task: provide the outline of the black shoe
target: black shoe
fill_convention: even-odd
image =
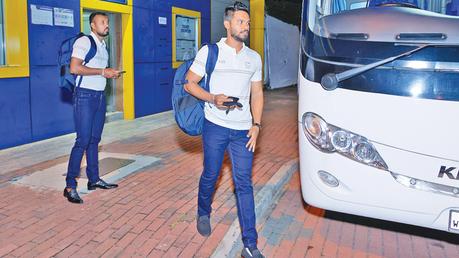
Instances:
[[[211,232],[210,217],[208,216],[198,216],[197,221],[197,229],[200,234],[205,237],[207,237],[209,236]]]
[[[88,182],[87,186],[88,190],[95,190],[96,188],[107,189],[112,189],[118,187],[118,185],[116,184],[111,184],[106,182],[101,179],[100,178],[98,182],[92,183]]]
[[[69,202],[73,203],[77,203],[82,204],[83,202],[83,201],[79,196],[76,190],[77,189],[71,189],[69,192],[66,187],[64,190],[63,196],[67,198]]]
[[[265,258],[265,257],[256,247],[254,248],[250,248],[244,247],[244,248],[241,253],[242,257],[247,258]]]

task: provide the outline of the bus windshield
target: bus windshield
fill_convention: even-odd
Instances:
[[[434,0],[316,0],[316,10],[323,16],[331,15],[350,10],[372,7],[403,7],[420,9],[440,14],[455,16],[459,16],[459,0],[448,0],[444,1]]]
[[[326,38],[343,37],[353,40],[358,40],[388,42],[419,42],[436,44],[441,42],[450,45],[459,45],[459,34],[457,34],[459,4],[459,0],[342,0],[311,0],[309,4],[307,24],[312,32]],[[407,30],[410,35],[406,35]],[[418,24],[426,24],[421,26]]]
[[[459,52],[459,35],[457,31],[459,24],[459,17],[447,14],[446,8],[438,8],[431,3],[439,4],[444,7],[457,4],[459,0],[431,1],[407,0],[403,2],[390,0],[370,0],[369,2],[360,0],[310,0],[307,9],[303,9],[301,72],[307,80],[319,83],[330,88],[338,88],[378,93],[393,94],[400,96],[411,96],[416,83],[422,82],[424,91],[416,97],[431,99],[459,101],[459,89],[456,84],[459,77],[459,63],[457,59]]]

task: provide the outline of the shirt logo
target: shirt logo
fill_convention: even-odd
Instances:
[[[250,69],[251,67],[251,63],[247,61],[246,63],[245,61],[245,67],[246,69]]]

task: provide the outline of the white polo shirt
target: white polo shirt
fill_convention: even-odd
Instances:
[[[230,111],[227,115],[225,109],[219,109],[215,106],[209,103],[205,104],[205,118],[215,124],[228,128],[238,130],[248,130],[252,125],[252,116],[250,106],[251,83],[262,81],[262,64],[260,55],[258,53],[244,45],[240,52],[236,54],[236,49],[231,47],[225,43],[226,38],[222,38],[217,44],[219,51],[218,59],[214,70],[211,76],[210,87],[210,93],[215,94],[224,94],[227,96],[239,97],[239,101],[243,106],[241,109],[237,108]],[[190,69],[191,71],[200,76],[205,76],[205,68],[208,52],[208,47],[206,46],[199,50]]]
[[[89,36],[93,37],[96,43],[97,49],[96,54],[88,63],[84,65],[90,68],[106,68],[108,65],[108,61],[109,57],[104,40],[100,41],[92,31]],[[106,78],[100,75],[84,75],[80,87],[93,90],[99,91],[103,91],[106,86]],[[91,44],[88,37],[84,36],[76,40],[73,47],[72,57],[75,57],[79,59],[84,60],[87,53],[89,52]],[[76,83],[78,83],[80,79],[80,76],[77,76]]]

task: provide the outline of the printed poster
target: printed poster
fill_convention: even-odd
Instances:
[[[74,15],[73,10],[69,9],[59,8],[54,8],[54,25],[57,26],[74,27]]]
[[[41,25],[46,25],[53,26],[53,11],[52,7],[33,5],[34,4],[30,5],[31,13],[31,20],[32,24]]]

